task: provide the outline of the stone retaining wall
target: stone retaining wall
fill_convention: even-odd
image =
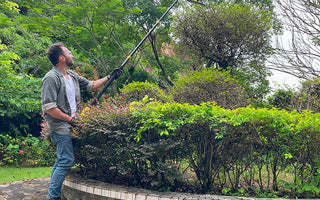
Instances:
[[[62,193],[62,197],[66,200],[228,200],[232,199],[251,200],[257,200],[256,198],[235,197],[216,195],[201,195],[186,193],[178,193],[160,192],[143,189],[128,187],[117,185],[110,184],[89,179],[86,179],[72,174],[67,176],[64,182]],[[258,200],[265,200],[263,198],[259,198]],[[271,199],[274,200],[280,200],[278,199]]]

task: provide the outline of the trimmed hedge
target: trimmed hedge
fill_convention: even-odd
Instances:
[[[170,93],[175,101],[181,103],[200,104],[206,102],[216,102],[220,106],[226,108],[235,108],[244,106],[248,105],[247,97],[244,89],[236,79],[232,78],[228,72],[213,70],[209,69],[209,70],[194,71],[190,72],[177,80],[175,84]]]
[[[145,82],[133,82],[129,84],[124,86],[120,91],[120,94],[116,98],[121,99],[127,103],[129,103],[135,101],[139,101],[143,99],[146,95],[149,97],[162,102],[168,102],[172,101],[172,97],[168,96],[164,92],[159,86],[154,83],[152,83],[147,81]]]
[[[110,182],[115,182],[121,178],[126,177],[129,185],[138,185],[151,188],[160,189],[166,188],[171,191],[182,191],[179,187],[187,184],[185,173],[181,173],[188,166],[192,168],[202,193],[211,192],[225,194],[232,192],[244,191],[248,194],[262,195],[266,190],[279,196],[302,197],[319,197],[320,169],[319,149],[320,141],[320,114],[315,114],[306,111],[301,114],[297,112],[288,112],[284,110],[272,109],[257,109],[250,107],[240,108],[232,110],[222,108],[211,103],[204,103],[200,105],[194,105],[174,103],[161,103],[144,98],[141,102],[134,103],[130,106],[124,107],[116,107],[107,103],[100,104],[99,108],[95,107],[80,117],[82,128],[75,146],[77,160],[86,176],[95,177]],[[279,176],[282,174],[288,174],[286,179]]]

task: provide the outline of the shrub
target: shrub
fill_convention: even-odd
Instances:
[[[280,89],[276,91],[272,96],[268,97],[268,101],[270,105],[275,107],[278,108],[290,110],[291,109],[294,95],[294,93],[293,91],[289,89],[288,90],[282,89]]]
[[[45,166],[52,166],[55,160],[55,148],[48,143],[48,142],[32,136],[31,134],[26,137],[20,137],[14,138],[8,135],[0,135],[0,158],[1,160],[0,165],[14,166],[19,167],[23,167],[38,166],[36,167]]]
[[[222,72],[215,70],[205,70],[201,71],[193,71],[179,79],[177,81],[175,85],[172,90],[172,95],[175,101],[182,103],[199,104],[206,102],[216,102],[220,106],[227,108],[235,108],[245,106],[247,105],[247,101],[244,94],[244,90],[242,88],[235,79],[231,78],[227,72]]]
[[[174,181],[172,177],[176,177],[178,172],[177,168],[178,166],[168,160],[169,156],[179,144],[175,142],[170,138],[161,137],[155,132],[151,131],[147,133],[137,143],[136,136],[136,128],[140,121],[130,114],[129,106],[123,107],[117,107],[111,104],[105,102],[96,107],[91,108],[87,114],[82,114],[79,119],[82,123],[81,132],[78,136],[79,137],[75,144],[75,151],[76,159],[83,170],[84,175],[92,177],[109,182],[117,182],[118,178],[125,177],[127,185],[141,185],[147,188],[160,188],[164,186],[174,187]]]
[[[147,82],[133,82],[123,87],[120,91],[120,96],[117,96],[122,98],[125,102],[129,103],[135,101],[139,101],[143,99],[146,96],[162,102],[166,102],[170,101],[170,97],[166,95],[162,89],[158,86],[156,84],[152,83],[145,81]]]
[[[104,103],[82,115],[79,119],[83,124],[75,146],[77,161],[80,165],[84,174],[90,177],[113,182],[125,179],[128,185],[135,185],[161,190],[165,188],[171,191],[181,191],[188,182],[182,174],[186,166],[192,169],[197,180],[193,185],[201,187],[195,191],[204,193],[211,192],[225,194],[250,192],[255,191],[259,194],[268,191],[276,193],[280,196],[299,197],[319,197],[320,193],[315,189],[307,193],[307,188],[315,188],[320,182],[318,177],[320,164],[319,149],[320,115],[309,112],[289,112],[284,110],[246,107],[232,110],[223,108],[211,103],[205,103],[198,105],[194,105],[175,103],[162,103],[145,98],[141,101],[133,103],[129,106],[121,107],[108,103]],[[284,181],[278,174],[288,174]],[[299,192],[293,188],[301,188],[304,192]],[[302,182],[304,187],[299,187]],[[265,176],[262,170],[266,170]]]
[[[180,140],[187,159],[197,176],[203,192],[209,191],[213,183],[218,182],[229,185],[235,192],[239,187],[239,183],[246,171],[254,170],[256,167],[261,165],[268,169],[273,169],[270,173],[268,180],[272,179],[272,187],[273,191],[279,191],[279,186],[278,177],[281,170],[288,168],[293,168],[297,172],[292,180],[301,179],[307,181],[309,176],[315,183],[309,180],[308,184],[314,185],[320,182],[316,179],[312,179],[312,173],[317,173],[319,157],[317,154],[320,151],[315,147],[319,144],[320,140],[316,139],[319,135],[320,127],[314,125],[319,123],[320,115],[307,112],[300,114],[296,112],[290,113],[284,110],[270,109],[239,108],[231,111],[207,104],[203,104],[199,106],[181,105],[172,103],[163,105],[153,104],[149,104],[145,107],[139,110],[135,109],[133,114],[139,117],[143,125],[138,131],[138,137],[143,135],[144,131],[153,130],[159,130],[159,134],[175,135],[175,141]],[[261,189],[264,185],[261,181]],[[311,156],[309,152],[313,152]],[[220,177],[218,181],[216,177]]]
[[[39,114],[41,111],[40,84],[41,79],[35,78],[31,76],[21,76],[16,74],[12,68],[11,65],[12,60],[18,59],[20,58],[16,55],[5,51],[0,53],[0,123],[0,134],[8,134],[12,136],[27,136],[27,134],[31,132],[31,128],[35,128],[33,130],[34,133],[40,132],[40,127],[36,126],[41,122],[41,117]]]

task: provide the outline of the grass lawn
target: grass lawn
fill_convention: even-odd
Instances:
[[[46,177],[50,177],[50,174],[52,169],[51,167],[47,167],[27,168],[18,168],[4,167],[0,167],[0,184],[2,183],[6,183],[23,180],[38,178]]]

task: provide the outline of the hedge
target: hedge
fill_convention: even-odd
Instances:
[[[85,175],[109,182],[116,182],[125,178],[128,184],[161,190],[180,191],[188,184],[199,185],[197,192],[207,193],[236,194],[244,192],[248,195],[261,194],[265,191],[284,197],[319,197],[320,170],[319,145],[320,118],[318,113],[305,112],[301,113],[275,109],[245,107],[232,110],[219,107],[212,103],[204,103],[200,105],[194,105],[174,103],[163,103],[149,100],[146,98],[142,101],[133,103],[129,106],[117,107],[108,103],[103,103],[80,116],[82,126],[75,145],[76,159]],[[189,183],[190,177],[196,177],[197,181]],[[190,167],[192,173],[186,173]]]

